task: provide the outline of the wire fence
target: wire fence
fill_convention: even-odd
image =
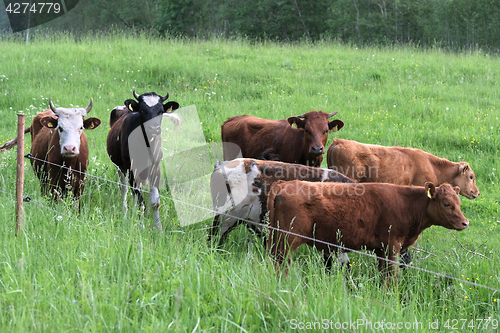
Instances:
[[[267,229],[302,238],[316,243],[320,243],[342,251],[356,253],[360,255],[385,261],[399,266],[433,275],[439,277],[448,279],[472,286],[489,290],[495,292],[500,292],[500,289],[464,279],[462,279],[446,274],[404,263],[397,262],[384,257],[380,257],[374,254],[350,248],[320,240],[293,232],[272,227],[266,224],[246,219],[226,213],[221,215],[239,220],[246,223],[260,227],[264,230]],[[139,243],[135,243],[118,235],[110,233],[103,229],[91,224],[82,221],[72,216],[58,212],[56,209],[48,207],[37,200],[31,200],[35,203],[40,206],[51,210],[86,226],[107,234],[136,246],[140,246],[144,249],[152,253],[163,257],[181,265],[187,266],[187,264],[179,261],[171,257],[158,252]],[[145,190],[98,176],[76,170],[63,165],[56,164],[45,160],[34,157],[29,153],[24,157],[39,161],[90,177],[122,186],[126,186],[131,189],[140,190],[146,193],[152,192]],[[160,195],[161,198],[181,203],[194,208],[205,210],[215,214],[214,210],[177,199],[168,196]],[[235,286],[246,290],[250,290],[248,286],[243,286],[236,284],[232,281],[227,280],[208,272],[202,271],[205,274]],[[477,253],[477,249],[473,251],[466,249],[455,236],[455,239],[465,251],[473,255],[477,255],[488,260],[492,269],[494,268],[490,258],[482,254]],[[264,294],[256,288],[252,291],[270,300],[276,304],[278,303],[269,296]],[[0,192],[13,196],[14,195],[0,189]],[[500,279],[495,275],[498,282]]]

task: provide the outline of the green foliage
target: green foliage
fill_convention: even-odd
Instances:
[[[47,108],[50,96],[57,106],[86,105],[90,97],[94,98],[93,116],[101,118],[102,126],[87,132],[91,159],[80,213],[71,200],[56,204],[40,194],[40,185],[26,160],[25,192],[33,201],[25,204],[25,222],[23,234],[14,237],[15,151],[0,153],[0,205],[0,331],[78,331],[177,332],[210,331],[226,332],[293,331],[292,323],[327,319],[336,322],[363,319],[373,322],[421,322],[425,332],[429,322],[439,320],[439,331],[450,331],[442,326],[447,319],[500,319],[499,292],[465,283],[471,281],[499,290],[499,198],[500,95],[499,88],[500,64],[496,58],[478,51],[468,54],[449,55],[438,49],[425,51],[409,48],[359,48],[326,42],[290,44],[239,40],[190,41],[186,39],[158,39],[124,34],[104,37],[38,33],[28,45],[12,37],[1,39],[0,70],[0,144],[15,136],[18,111],[26,114],[28,124],[35,114]],[[165,230],[161,235],[152,229],[150,215],[140,219],[129,195],[129,211],[124,213],[117,184],[118,177],[105,149],[110,109],[132,97],[133,88],[140,93],[151,91],[169,95],[182,106],[196,105],[207,142],[220,141],[220,126],[230,115],[249,114],[275,120],[313,110],[340,111],[337,117],[347,125],[329,138],[340,137],[375,144],[408,146],[422,149],[454,161],[467,160],[475,171],[481,196],[475,200],[462,199],[462,210],[470,222],[470,228],[460,233],[435,226],[425,232],[413,250],[414,266],[463,280],[459,281],[412,269],[401,271],[398,287],[388,290],[381,283],[374,258],[351,253],[351,274],[334,267],[330,276],[325,273],[321,254],[309,247],[299,248],[294,255],[288,277],[278,276],[261,241],[243,227],[236,228],[220,251],[206,245],[206,221],[181,228],[167,190],[162,190],[161,216]],[[27,137],[25,152],[29,152],[30,141]]]
[[[328,0],[310,1],[298,0],[262,1],[209,0],[205,1],[197,0],[182,1],[178,0],[80,0],[78,6],[67,14],[34,30],[70,31],[74,33],[105,32],[126,29],[132,32],[141,31],[151,35],[209,39],[213,36],[231,38],[235,36],[252,40],[293,41],[307,40],[317,42],[323,39],[335,40],[358,45],[416,45],[420,47],[442,48],[453,51],[483,49],[498,53],[500,49],[500,2],[493,0],[470,1],[466,0]],[[8,31],[8,20],[5,12],[0,12],[0,31]]]

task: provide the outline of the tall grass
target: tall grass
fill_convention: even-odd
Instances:
[[[242,227],[234,231],[220,251],[207,247],[205,226],[211,220],[181,228],[170,200],[162,198],[161,215],[165,231],[160,235],[149,226],[150,216],[140,221],[132,204],[126,214],[123,210],[117,185],[100,179],[119,180],[105,150],[110,110],[132,96],[132,91],[166,93],[183,106],[196,105],[207,142],[220,141],[220,126],[230,115],[247,114],[277,120],[312,110],[339,111],[338,118],[345,122],[345,127],[333,135],[362,142],[420,148],[453,161],[467,160],[475,171],[481,196],[474,201],[462,200],[462,210],[470,222],[470,228],[460,233],[434,227],[426,231],[413,252],[414,266],[500,290],[499,221],[499,88],[500,62],[481,52],[454,55],[435,50],[368,48],[359,49],[325,42],[296,44],[250,43],[244,40],[222,41],[192,41],[180,39],[153,39],[126,35],[82,37],[52,34],[26,43],[4,37],[0,57],[0,143],[15,136],[18,111],[27,114],[27,121],[47,107],[50,96],[57,106],[87,105],[91,96],[95,100],[92,115],[100,118],[104,124],[88,133],[91,158],[88,173],[100,178],[88,177],[80,214],[70,199],[58,205],[40,195],[39,183],[26,161],[25,193],[34,200],[25,204],[26,221],[23,234],[14,237],[15,151],[0,154],[0,215],[2,220],[0,250],[0,331],[218,331],[222,332],[293,331],[296,323],[330,320],[334,323],[361,320],[373,322],[422,322],[422,328],[414,327],[405,331],[429,331],[429,323],[439,321],[439,331],[449,331],[443,324],[449,319],[500,319],[499,292],[409,268],[402,272],[396,289],[388,291],[380,282],[374,258],[351,254],[352,268],[350,275],[336,267],[331,274],[325,274],[321,255],[309,247],[296,250],[288,278],[277,276],[261,241]],[[371,330],[361,326],[342,330],[362,332]]]

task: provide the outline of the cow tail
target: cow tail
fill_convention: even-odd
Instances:
[[[11,149],[12,148],[17,145],[18,141],[18,139],[17,137],[8,141],[0,147],[0,152],[4,152]],[[24,134],[30,133],[31,130],[31,126],[24,130]]]
[[[168,117],[174,124],[174,130],[177,131],[178,131],[180,126],[182,122],[180,117],[179,116],[179,115],[172,113],[164,113],[163,115],[164,117]]]

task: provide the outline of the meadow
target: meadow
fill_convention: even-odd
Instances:
[[[328,323],[333,332],[388,332],[400,327],[406,332],[495,331],[492,320],[500,321],[500,211],[499,206],[500,174],[500,62],[498,57],[480,51],[456,54],[440,49],[354,47],[327,41],[317,43],[277,44],[269,42],[251,43],[243,39],[199,41],[179,39],[155,39],[140,35],[127,35],[75,37],[61,33],[35,36],[28,44],[11,36],[0,36],[0,144],[16,135],[17,113],[26,113],[27,127],[35,114],[47,108],[50,96],[58,107],[86,106],[92,96],[95,103],[90,115],[102,119],[101,126],[89,132],[90,165],[80,213],[71,200],[56,205],[40,194],[40,186],[27,159],[24,193],[33,199],[25,205],[25,222],[23,233],[15,237],[15,150],[0,154],[0,331],[101,332],[115,331],[138,332],[245,332],[306,330],[314,322]],[[160,233],[151,228],[151,215],[139,220],[129,195],[129,212],[122,210],[116,170],[107,156],[105,144],[109,126],[109,111],[131,98],[133,88],[140,94],[151,91],[166,95],[183,106],[196,105],[206,143],[220,142],[220,125],[230,116],[245,114],[278,120],[312,110],[335,111],[346,127],[328,136],[350,139],[366,143],[415,147],[456,162],[468,161],[475,172],[481,196],[473,201],[462,197],[462,209],[471,226],[461,233],[434,226],[425,232],[412,251],[414,268],[400,271],[398,286],[387,290],[381,282],[374,257],[350,253],[352,267],[350,275],[337,266],[327,275],[320,253],[311,248],[300,248],[294,255],[288,277],[278,276],[262,242],[242,225],[232,232],[222,249],[209,248],[206,239],[208,220],[181,227],[168,190],[163,190],[160,213],[165,231]],[[30,140],[27,136],[25,151],[29,152]],[[314,331],[327,330],[316,325]]]

